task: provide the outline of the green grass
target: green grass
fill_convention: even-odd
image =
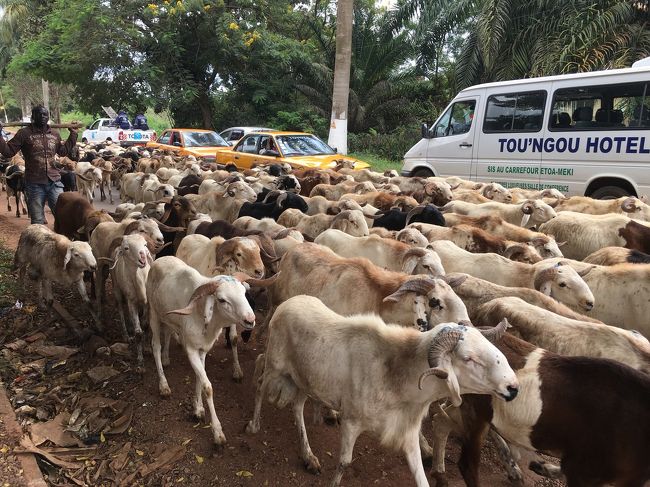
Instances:
[[[3,242],[0,239],[0,308],[9,306],[14,304],[15,302],[17,290],[17,285],[15,277],[11,273],[14,252],[4,246]]]
[[[395,161],[383,158],[380,156],[368,153],[350,153],[349,156],[359,159],[370,164],[373,170],[379,172],[383,172],[386,170],[394,169],[399,172],[402,165],[400,161]]]

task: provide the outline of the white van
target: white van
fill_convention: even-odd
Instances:
[[[650,66],[614,70],[537,78],[477,85],[461,91],[432,126],[422,125],[422,139],[405,154],[402,174],[408,176],[458,176],[480,182],[497,182],[505,186],[532,189],[555,188],[569,195],[585,195],[597,198],[610,198],[628,195],[650,195]]]

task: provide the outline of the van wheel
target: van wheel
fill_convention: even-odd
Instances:
[[[630,192],[627,190],[618,186],[604,186],[594,191],[590,196],[595,199],[607,200],[616,199],[625,196],[630,196]]]
[[[414,172],[412,176],[415,177],[420,177],[424,178],[433,177],[434,175],[432,171],[428,169],[424,168],[420,168]]]
[[[85,137],[82,138],[82,143],[84,143],[84,144],[88,142],[87,138]]]
[[[104,140],[111,142],[112,142],[112,138],[110,137],[109,137]]]

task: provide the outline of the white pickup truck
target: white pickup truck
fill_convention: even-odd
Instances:
[[[83,143],[98,143],[110,140],[124,146],[133,145],[143,145],[150,141],[156,141],[156,133],[152,130],[145,131],[141,130],[124,130],[114,125],[113,119],[106,118],[102,118],[96,120],[83,131],[81,139]]]

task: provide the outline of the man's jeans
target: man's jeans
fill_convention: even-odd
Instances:
[[[58,197],[63,191],[63,182],[50,182],[44,184],[25,182],[25,193],[27,201],[27,205],[32,224],[45,224],[44,208],[46,200],[50,209],[54,213],[55,208]]]

